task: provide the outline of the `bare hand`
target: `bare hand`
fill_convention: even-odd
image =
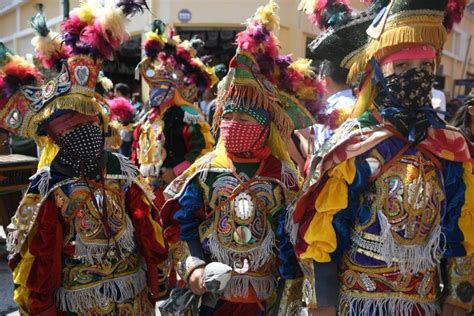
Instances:
[[[463,316],[467,315],[467,314],[466,310],[463,309],[457,306],[456,306],[449,304],[444,304],[443,303],[441,316]]]
[[[308,311],[308,315],[311,316],[336,316],[336,308],[334,307],[321,307],[323,308],[309,309]]]
[[[176,176],[172,168],[169,168],[164,171],[161,177],[162,180],[167,184],[171,183],[176,177]]]
[[[198,295],[202,295],[207,291],[203,283],[203,278],[204,268],[196,268],[191,274],[188,279],[188,283],[193,293]]]

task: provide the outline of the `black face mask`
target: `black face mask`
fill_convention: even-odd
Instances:
[[[444,123],[436,114],[433,109],[431,103],[431,91],[434,81],[434,76],[431,72],[418,68],[414,68],[400,74],[393,74],[384,78],[385,86],[385,90],[382,82],[379,80],[376,85],[378,92],[374,100],[376,106],[384,119],[391,123],[402,135],[408,138],[410,142],[419,143],[426,137],[428,127],[432,126],[437,127],[443,127]]]
[[[60,153],[59,158],[61,163],[66,165],[72,168],[77,175],[86,175],[94,171],[98,170],[99,159],[104,149],[104,136],[100,127],[96,125],[88,124],[86,125],[81,125],[59,137],[60,145]]]

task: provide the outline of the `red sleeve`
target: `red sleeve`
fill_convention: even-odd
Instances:
[[[151,206],[142,199],[143,193],[141,189],[134,183],[130,188],[127,194],[127,203],[128,211],[131,217],[134,228],[139,250],[141,255],[144,259],[147,266],[148,283],[150,290],[153,294],[158,294],[158,265],[163,263],[167,258],[167,251],[166,247],[162,242],[163,240],[162,231],[157,231],[156,226],[161,227],[158,221],[153,218],[151,211]]]
[[[44,312],[49,309],[49,312],[55,311],[54,304],[54,296],[55,290],[61,285],[61,258],[63,235],[62,225],[59,220],[59,212],[53,201],[47,199],[40,209],[36,220],[38,228],[30,244],[30,252],[35,258],[30,271],[27,282],[27,288],[31,291],[30,298],[30,313],[37,314]],[[50,316],[51,313],[45,312]]]
[[[131,160],[134,164],[138,166],[138,154],[139,140],[141,125],[140,123],[134,130],[133,133],[132,145]]]

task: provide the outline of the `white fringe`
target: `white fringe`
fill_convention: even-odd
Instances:
[[[253,249],[240,252],[221,245],[217,239],[217,233],[213,232],[209,237],[209,246],[211,254],[217,261],[228,265],[232,267],[234,266],[234,262],[244,257],[249,260],[250,271],[254,271],[266,264],[274,255],[275,239],[274,232],[269,228],[265,237],[260,245]]]
[[[294,223],[293,218],[296,206],[296,201],[293,201],[292,203],[288,205],[287,210],[285,221],[285,229],[289,236],[290,240],[290,242],[294,245],[296,244],[299,227],[299,223]]]
[[[48,166],[43,167],[45,168],[40,169],[33,175],[29,178],[29,180],[33,180],[38,177],[42,177],[41,178],[34,186],[31,187],[36,187],[37,185],[40,195],[43,197],[48,193],[49,189],[49,182],[52,178],[51,176],[50,167]]]
[[[118,153],[113,153],[117,158],[119,161],[122,175],[125,176],[127,185],[131,185],[134,180],[139,174],[140,173],[138,169],[129,159],[122,155]]]
[[[257,277],[245,275],[233,275],[224,290],[224,297],[247,297],[249,294],[249,289],[251,285],[256,293],[257,297],[261,300],[266,299],[272,295],[276,289],[277,285],[277,279],[271,275],[263,277]]]
[[[432,316],[436,315],[440,312],[440,308],[435,302],[423,303],[396,297],[386,298],[371,298],[353,297],[345,293],[341,293],[339,300],[340,309],[347,304],[348,308],[348,313],[345,315],[352,316],[361,316],[384,315],[409,316],[413,315],[415,310],[421,315]],[[340,314],[342,315],[342,311],[340,310]]]
[[[162,164],[162,162],[158,163],[156,163],[144,164],[140,165],[140,171],[143,176],[148,177],[159,177]]]
[[[199,165],[197,171],[199,175],[200,180],[203,182],[205,182],[207,178],[209,171],[209,170],[211,167],[212,160],[215,158],[214,154],[209,154],[205,156],[204,155],[202,163]]]
[[[80,234],[76,234],[75,245],[75,257],[83,263],[88,263],[92,264],[99,263],[103,263],[108,261],[106,254],[108,251],[113,250],[123,252],[133,252],[136,246],[134,239],[134,230],[133,226],[129,217],[125,213],[125,221],[126,225],[125,232],[115,243],[112,239],[109,244],[100,244],[86,243],[81,239]],[[120,248],[115,250],[116,245]]]
[[[14,253],[15,248],[16,250],[16,246],[18,243],[18,230],[11,226],[9,226],[14,224],[10,224],[7,229],[6,236],[6,248],[9,253]]]
[[[87,288],[74,290],[69,290],[62,287],[57,290],[55,295],[56,303],[60,310],[78,313],[83,313],[97,306],[104,306],[108,304],[110,299],[114,302],[121,303],[136,296],[146,288],[146,273],[142,268],[136,273],[119,278],[117,278],[100,283]]]
[[[298,177],[294,170],[291,168],[289,163],[285,161],[282,161],[281,172],[281,178],[282,182],[286,187],[287,188],[295,187],[298,183],[297,181]]]
[[[379,209],[378,214],[379,221],[381,228],[381,240],[384,242],[378,243],[378,249],[375,250],[381,255],[388,266],[397,265],[402,273],[415,273],[433,268],[440,262],[440,259],[445,250],[441,244],[441,239],[443,236],[440,225],[436,225],[425,243],[421,245],[411,245],[409,246],[399,245],[392,235],[392,231],[391,226],[383,213]]]
[[[183,122],[189,124],[197,124],[204,121],[204,117],[202,115],[198,114],[194,115],[189,113],[185,111],[184,113]]]

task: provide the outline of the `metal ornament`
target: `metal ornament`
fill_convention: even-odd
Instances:
[[[236,197],[234,201],[234,205],[235,213],[238,218],[242,220],[247,220],[253,216],[254,212],[254,205],[252,201],[252,197],[247,193],[243,192],[244,193],[241,193]]]

